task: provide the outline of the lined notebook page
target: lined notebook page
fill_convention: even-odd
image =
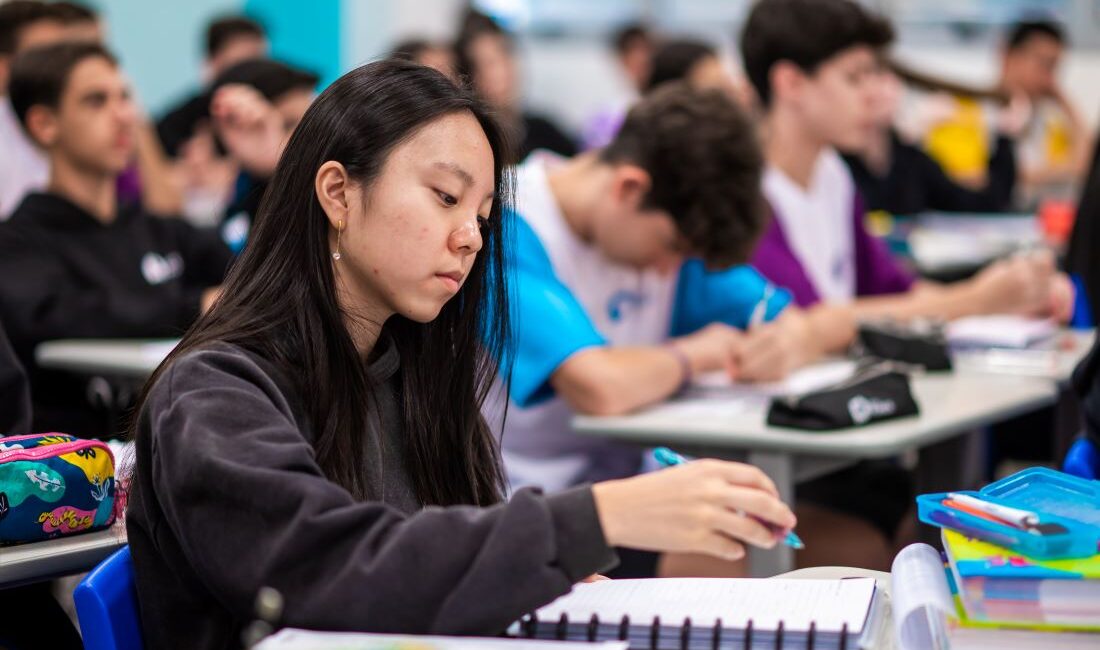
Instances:
[[[688,617],[695,626],[711,627],[720,618],[725,629],[742,629],[751,618],[756,629],[775,629],[782,620],[787,631],[806,631],[813,621],[818,632],[840,632],[846,622],[850,633],[861,634],[869,612],[875,588],[875,580],[868,578],[839,580],[668,578],[669,579],[613,580],[577,585],[572,592],[536,612],[540,621],[557,621],[564,612],[571,621],[588,621],[594,613],[604,622],[615,624],[626,614],[634,624],[645,625],[657,616],[666,625],[678,626]]]

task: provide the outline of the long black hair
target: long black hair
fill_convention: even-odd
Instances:
[[[363,458],[369,406],[365,397],[370,388],[365,366],[350,337],[337,299],[329,240],[330,225],[314,193],[315,172],[325,161],[340,161],[353,179],[367,187],[379,174],[391,150],[422,127],[450,113],[469,112],[479,121],[493,152],[496,199],[483,234],[484,245],[458,295],[448,301],[434,321],[423,325],[397,315],[387,320],[381,335],[392,338],[401,358],[400,389],[408,474],[419,498],[424,505],[487,504],[499,501],[504,486],[497,447],[480,411],[497,373],[497,362],[508,352],[509,328],[502,241],[511,193],[510,177],[503,163],[508,145],[485,104],[435,70],[407,62],[389,60],[367,64],[342,76],[316,98],[289,140],[262,201],[247,247],[235,264],[214,307],[195,324],[149,382],[149,387],[173,360],[217,341],[241,346],[273,364],[296,383],[312,426],[316,459],[327,477],[361,499],[367,498]]]

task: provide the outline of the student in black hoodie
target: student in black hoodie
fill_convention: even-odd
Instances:
[[[179,219],[154,218],[134,209],[119,209],[114,178],[128,163],[134,149],[137,114],[114,58],[97,43],[66,43],[30,51],[14,62],[9,93],[15,112],[31,137],[48,152],[51,171],[47,191],[28,195],[5,224],[0,225],[0,316],[31,379],[35,430],[62,431],[84,436],[110,436],[114,425],[89,407],[86,382],[73,376],[38,369],[33,357],[36,345],[49,339],[106,337],[110,338],[179,336],[214,300],[232,255],[214,232],[199,231]]]
[[[761,471],[735,462],[701,461],[650,474],[547,495],[525,488],[503,503],[498,447],[480,410],[497,374],[496,360],[509,344],[505,251],[510,205],[507,141],[483,104],[435,70],[401,61],[382,61],[358,68],[338,79],[315,100],[283,151],[248,246],[231,271],[222,296],[152,377],[135,422],[136,460],[127,523],[147,648],[228,648],[236,645],[262,585],[281,591],[285,604],[280,624],[308,628],[416,633],[497,634],[522,615],[569,591],[573,584],[615,563],[612,546],[704,552],[732,559],[743,555],[741,541],[771,547],[776,535],[738,509],[787,530],[795,519]]]
[[[899,215],[912,215],[927,211],[966,212],[1000,212],[1011,208],[1017,173],[1014,140],[1026,123],[1029,111],[1025,100],[1016,99],[1003,111],[997,122],[997,130],[984,184],[979,187],[969,187],[952,180],[939,164],[920,148],[904,140],[893,126],[902,90],[901,82],[893,72],[884,67],[874,73],[875,95],[874,124],[864,149],[843,154],[843,159],[849,168],[867,210],[880,210]]]

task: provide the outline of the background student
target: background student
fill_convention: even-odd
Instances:
[[[202,78],[208,85],[233,66],[243,61],[267,57],[269,46],[264,28],[256,21],[244,16],[226,15],[214,19],[207,25],[204,41],[205,59],[203,63]],[[204,89],[197,92],[167,111],[157,122],[157,133],[166,152],[171,158],[177,158],[181,153],[181,149],[196,136],[202,136],[205,123],[209,116],[209,93]]]
[[[678,39],[663,43],[656,51],[650,76],[646,86],[647,91],[671,81],[686,80],[693,88],[700,89],[714,88],[728,91],[732,99],[738,96],[733,90],[733,77],[724,67],[715,48],[705,42],[689,39]]]
[[[1091,134],[1079,112],[1065,94],[1057,77],[1067,45],[1067,39],[1063,30],[1057,23],[1046,21],[1022,21],[1010,27],[1001,55],[1001,72],[999,88],[1009,95],[1021,94],[1027,97],[1034,107],[1034,114],[1019,140],[1018,156],[1020,160],[1022,181],[1033,195],[1076,184],[1087,167]]]
[[[65,41],[99,42],[103,32],[98,16],[85,7],[68,3],[49,4],[35,0],[17,0],[0,5],[0,94],[6,94],[12,62],[21,53],[37,47]],[[129,203],[140,203],[144,209],[159,215],[176,215],[182,204],[182,197],[171,176],[171,172],[150,124],[140,115],[136,145],[129,164],[116,178],[120,200]],[[7,218],[26,194],[45,188],[49,173],[48,162],[44,153],[28,139],[6,99],[0,99],[0,149],[6,154],[0,157],[0,220]]]
[[[612,37],[611,44],[622,83],[622,87],[617,98],[597,111],[586,121],[583,131],[583,150],[605,147],[617,131],[629,107],[647,88],[654,52],[658,45],[658,38],[644,23],[629,23],[617,30]]]
[[[224,71],[213,83],[208,94],[212,133],[226,150],[227,156],[239,170],[232,197],[223,214],[222,229],[224,238],[237,253],[243,246],[283,145],[300,121],[313,100],[318,79],[317,75],[273,60],[255,59],[241,62]],[[253,142],[267,134],[269,146],[262,149],[240,143],[242,128],[226,128],[226,114],[249,120],[249,140]]]
[[[1056,272],[1052,259],[1045,255],[1020,256],[993,264],[968,281],[950,285],[916,282],[891,259],[883,243],[871,235],[863,224],[864,208],[853,181],[835,148],[862,149],[874,131],[875,76],[879,54],[894,36],[889,24],[850,0],[764,0],[753,7],[742,34],[741,47],[746,71],[765,109],[764,149],[767,166],[762,187],[775,217],[755,251],[752,263],[772,282],[791,291],[797,304],[852,303],[861,316],[954,318],[975,313],[1018,312],[1067,319],[1072,308],[1072,290],[1066,277]]]
[[[178,335],[214,301],[231,254],[215,233],[199,231],[178,219],[157,218],[117,202],[116,179],[134,153],[138,117],[126,84],[113,57],[96,43],[62,43],[25,52],[13,66],[9,94],[16,114],[32,139],[48,154],[51,172],[47,190],[27,196],[6,224],[0,224],[0,316],[31,379],[35,430],[66,432],[82,436],[108,436],[116,432],[87,404],[87,382],[67,375],[40,370],[34,360],[35,345],[45,340],[75,337],[153,337]]]
[[[907,141],[894,126],[896,115],[903,90],[901,82],[888,66],[881,65],[872,73],[874,89],[873,129],[862,149],[842,151],[842,157],[849,169],[867,211],[881,210],[897,215],[913,215],[928,211],[1001,212],[1011,209],[1017,173],[1015,151],[1015,139],[1023,128],[1031,112],[1026,99],[1014,101],[1002,109],[996,125],[995,143],[981,187],[967,186],[954,181],[936,161],[919,147]]]
[[[752,126],[724,92],[693,90],[683,81],[658,88],[635,105],[609,147],[567,159],[536,151],[517,173],[516,247],[511,265],[516,298],[512,306],[517,338],[507,395],[498,389],[485,413],[500,433],[511,487],[534,485],[553,490],[585,482],[630,476],[643,470],[643,452],[636,447],[573,433],[570,421],[575,414],[619,415],[670,397],[701,373],[719,370],[740,381],[773,380],[849,342],[855,325],[843,309],[801,311],[787,307],[791,297],[762,279],[751,267],[739,266],[766,222],[759,193],[760,155]],[[656,558],[633,556],[621,574],[652,574]],[[858,543],[860,562],[874,554]],[[834,550],[841,545],[807,542],[813,547]],[[507,417],[500,423],[507,399]]]
[[[525,109],[522,104],[519,64],[516,59],[515,45],[510,35],[488,17],[475,11],[469,11],[465,17],[454,47],[459,77],[467,80],[476,91],[500,113],[502,122],[508,129],[514,146],[513,162],[518,163],[536,149],[546,149],[562,155],[573,155],[577,150],[576,143],[548,118]]]
[[[409,61],[430,67],[437,70],[453,80],[459,80],[455,67],[455,59],[454,52],[450,47],[426,39],[412,38],[400,42],[391,50],[390,58]]]
[[[39,45],[52,43],[64,39],[65,26],[58,12],[46,3],[35,0],[12,0],[0,4],[0,149],[3,153],[0,157],[0,220],[6,219],[28,192],[44,187],[49,171],[47,158],[26,135],[7,97],[12,61],[19,53]]]
[[[285,147],[250,244],[232,271],[222,296],[154,375],[135,424],[137,456],[127,521],[146,645],[164,648],[185,637],[194,648],[221,648],[236,643],[261,585],[279,590],[286,600],[281,624],[307,628],[417,633],[497,634],[525,613],[568,591],[574,583],[615,563],[612,544],[662,550],[696,550],[726,557],[742,556],[741,541],[770,547],[775,533],[734,511],[737,507],[786,529],[796,522],[762,472],[742,464],[709,461],[550,495],[522,489],[504,503],[496,443],[479,411],[510,333],[503,233],[508,205],[505,138],[484,105],[431,68],[388,60],[359,68],[338,79],[318,97]]]

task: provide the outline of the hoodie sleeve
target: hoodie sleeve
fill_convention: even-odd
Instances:
[[[410,633],[498,633],[523,614],[569,591],[577,580],[612,565],[616,558],[603,537],[590,488],[582,487],[548,497],[529,490],[517,492],[510,501],[491,507],[430,507],[408,516],[380,502],[362,502],[323,475],[279,388],[250,357],[235,351],[207,350],[182,358],[153,388],[139,421],[140,435],[152,435],[148,459],[138,458],[138,471],[150,471],[149,481],[170,532],[175,541],[194,575],[238,620],[248,620],[258,588],[269,585],[284,594],[285,625],[305,628]],[[159,576],[139,576],[139,580],[156,581]]]

